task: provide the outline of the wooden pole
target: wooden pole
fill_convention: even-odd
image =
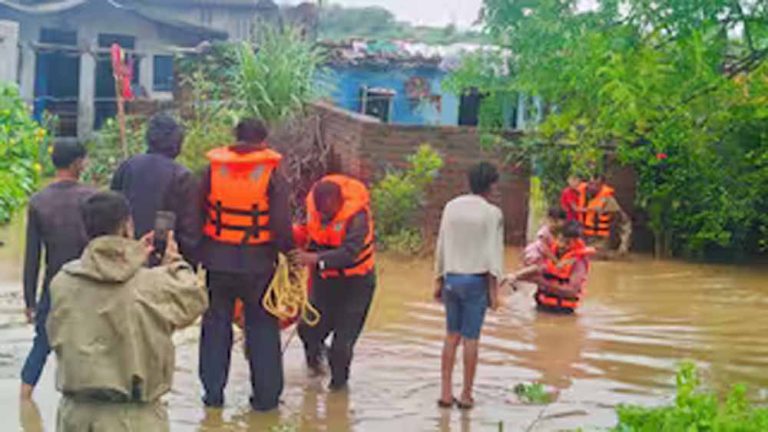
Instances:
[[[121,80],[118,73],[115,73],[115,85],[117,109],[117,113],[120,135],[120,139],[123,155],[126,160],[129,156],[129,152],[127,144],[126,131],[126,121],[124,100],[122,96]]]

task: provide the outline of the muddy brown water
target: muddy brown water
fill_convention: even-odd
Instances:
[[[476,390],[477,408],[469,413],[438,410],[435,405],[439,387],[439,358],[444,325],[442,307],[430,301],[432,264],[429,259],[401,260],[386,256],[379,258],[380,283],[368,324],[357,348],[349,393],[331,394],[324,389],[324,381],[308,378],[303,366],[300,344],[294,338],[285,354],[286,386],[280,411],[262,416],[248,411],[248,371],[239,346],[235,347],[226,410],[206,412],[201,405],[197,372],[198,326],[177,334],[177,367],[173,392],[167,398],[173,431],[498,431],[500,421],[506,431],[612,427],[616,420],[613,407],[620,403],[658,404],[672,400],[675,366],[683,359],[693,359],[700,365],[709,384],[720,392],[736,381],[750,384],[754,399],[765,400],[762,389],[768,386],[768,313],[768,272],[765,268],[705,265],[677,262],[662,262],[638,256],[627,262],[594,263],[586,303],[576,316],[554,316],[535,312],[529,292],[509,295],[501,312],[489,315],[483,336]],[[32,405],[18,405],[18,374],[31,343],[34,330],[23,322],[20,278],[22,229],[18,224],[0,231],[0,238],[7,244],[0,248],[0,420],[1,430],[53,431],[58,396],[54,389],[54,361],[49,363]],[[519,382],[540,381],[560,391],[556,401],[548,406],[528,406],[517,403],[510,390]],[[517,262],[518,250],[509,249],[507,263],[511,269]]]

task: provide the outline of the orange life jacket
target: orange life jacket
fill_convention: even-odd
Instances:
[[[238,153],[226,146],[210,151],[207,155],[210,162],[210,191],[207,198],[207,216],[203,231],[207,237],[223,243],[247,245],[258,245],[270,242],[272,237],[269,227],[269,209],[268,188],[272,174],[279,164],[282,158],[281,154],[268,149],[245,153]]]
[[[587,194],[587,183],[582,183],[579,187],[579,206],[587,210],[580,214],[580,221],[583,226],[583,234],[588,237],[610,237],[611,225],[613,214],[601,211],[606,207],[608,198],[614,197],[614,189],[604,184],[598,193],[588,201]]]
[[[368,232],[365,239],[365,245],[353,264],[343,269],[325,269],[319,274],[323,278],[330,278],[368,275],[374,268],[374,228],[370,205],[370,195],[365,185],[358,180],[342,175],[329,175],[320,180],[320,182],[333,182],[340,187],[344,204],[331,222],[323,223],[322,216],[315,206],[314,187],[307,197],[307,212],[308,216],[307,229],[311,242],[322,250],[336,249],[342,245],[347,234],[348,223],[363,210],[368,218]]]
[[[554,281],[558,284],[568,284],[575,264],[580,260],[595,254],[595,249],[587,246],[582,240],[578,240],[557,262],[546,260],[545,268],[543,273],[543,277],[548,280]],[[546,286],[540,286],[537,291],[535,299],[541,305],[553,308],[572,309],[577,309],[580,303],[581,287],[576,295],[564,297],[561,294],[548,290]],[[558,244],[552,244],[552,254],[557,255]],[[587,261],[587,272],[589,269],[589,261]]]

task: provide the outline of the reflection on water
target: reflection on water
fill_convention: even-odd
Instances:
[[[707,381],[721,391],[733,382],[746,382],[756,390],[768,385],[768,337],[762,330],[767,328],[768,272],[762,269],[663,262],[637,256],[632,262],[594,263],[588,296],[579,315],[559,316],[536,313],[529,291],[510,295],[502,312],[489,315],[483,338],[476,393],[478,405],[471,413],[437,410],[435,403],[439,390],[439,358],[444,325],[442,308],[431,301],[431,260],[398,260],[385,256],[379,261],[380,285],[366,330],[356,353],[349,393],[327,393],[324,380],[308,378],[303,368],[300,344],[295,338],[285,353],[286,385],[283,408],[273,414],[253,414],[248,408],[248,371],[239,346],[235,347],[225,410],[205,410],[201,407],[197,368],[197,328],[188,329],[177,335],[178,355],[174,391],[167,397],[173,431],[327,431],[475,431],[498,430],[501,421],[505,430],[556,430],[587,426],[611,426],[615,421],[613,406],[627,402],[653,404],[670,399],[676,363],[685,358],[695,359],[707,375]],[[0,249],[0,404],[6,411],[2,430],[53,431],[57,398],[53,382],[53,363],[46,371],[36,397],[37,405],[17,403],[19,370],[32,340],[32,328],[24,324],[20,291],[21,229],[17,227],[0,234],[8,244]],[[557,401],[547,406],[520,406],[510,390],[522,381],[540,381],[559,390]],[[509,250],[508,264],[517,263],[517,251]]]

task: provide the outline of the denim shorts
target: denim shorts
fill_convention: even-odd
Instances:
[[[449,274],[445,277],[443,291],[443,300],[446,310],[447,330],[449,334],[460,334],[463,338],[473,340],[479,339],[489,301],[488,296],[488,277],[484,275],[471,275]]]

